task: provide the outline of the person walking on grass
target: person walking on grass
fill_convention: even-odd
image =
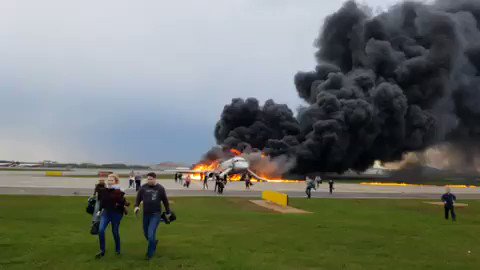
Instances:
[[[100,215],[98,215],[98,213],[100,209],[100,204],[102,197],[103,192],[107,189],[106,188],[105,179],[101,178],[95,186],[93,196],[96,200],[93,213],[92,221],[92,225],[96,223],[97,229],[98,228],[100,220]]]
[[[456,201],[456,197],[455,195],[451,193],[451,191],[449,187],[446,188],[446,193],[442,195],[441,199],[444,204],[444,208],[445,218],[447,221],[449,217],[449,212],[451,215],[452,221],[456,221],[456,215],[454,209],[454,205]]]
[[[137,195],[135,205],[135,214],[137,215],[140,209],[140,203],[143,203],[143,227],[144,235],[148,243],[146,258],[148,261],[152,258],[156,250],[158,240],[156,240],[156,232],[161,220],[162,210],[162,203],[166,211],[167,217],[171,214],[168,200],[165,189],[161,184],[157,183],[156,174],[152,172],[147,174],[147,183],[142,186]]]
[[[100,252],[96,256],[97,259],[102,258],[105,254],[105,231],[109,223],[111,223],[113,236],[115,243],[115,250],[117,255],[120,255],[121,250],[120,239],[119,226],[128,205],[128,202],[125,200],[123,191],[117,187],[119,183],[119,179],[118,175],[110,174],[107,180],[107,188],[101,193],[100,208],[97,215],[100,215],[99,238]]]

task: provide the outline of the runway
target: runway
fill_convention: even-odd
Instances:
[[[19,195],[76,196],[87,196],[93,193],[93,188],[98,179],[94,178],[48,177],[37,174],[30,175],[26,174],[18,175],[0,174],[0,194]],[[333,194],[328,193],[328,184],[323,183],[317,191],[312,191],[312,198],[356,198],[360,199],[375,198],[409,199],[439,199],[441,194],[444,192],[444,187],[438,186],[375,186],[356,184],[349,184],[341,183],[335,184],[335,189]],[[261,192],[265,190],[272,190],[286,193],[291,197],[305,197],[305,183],[256,183],[250,190],[246,190],[243,182],[236,182],[228,183],[223,195],[218,195],[213,191],[214,183],[209,181],[209,190],[203,190],[201,181],[193,181],[191,185],[188,189],[177,183],[173,180],[158,180],[166,189],[169,196],[220,196],[243,197],[261,197]],[[480,188],[452,188],[452,192],[456,194],[459,199],[480,199]],[[128,180],[122,179],[121,185],[128,195],[133,196],[137,193],[132,189],[128,189]]]

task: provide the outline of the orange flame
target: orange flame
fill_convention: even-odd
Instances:
[[[213,161],[209,162],[211,163],[202,163],[198,164],[193,167],[193,170],[204,172],[210,172],[216,170],[218,167],[220,162],[217,160]],[[195,174],[190,174],[191,179],[196,180],[203,180],[200,178],[202,178],[200,173],[193,173]]]
[[[239,156],[243,153],[238,150],[233,148],[229,150],[231,151],[230,152],[236,156]]]

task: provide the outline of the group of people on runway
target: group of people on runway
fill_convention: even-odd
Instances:
[[[115,174],[109,174],[107,180],[100,179],[94,190],[95,204],[93,212],[92,228],[91,233],[98,234],[100,251],[95,257],[100,259],[104,256],[106,251],[105,244],[105,230],[110,223],[115,244],[115,254],[121,255],[120,233],[119,229],[123,216],[128,214],[130,203],[125,197],[125,193],[120,187],[119,182],[119,176]],[[147,183],[136,189],[138,190],[134,206],[134,212],[136,216],[140,209],[140,204],[143,204],[143,232],[148,244],[147,246],[146,259],[151,259],[155,253],[158,241],[156,238],[156,231],[161,221],[168,223],[176,218],[170,208],[165,189],[161,184],[157,183],[156,174],[152,172],[147,174]],[[162,204],[166,211],[162,212]],[[133,187],[131,182],[129,187]]]
[[[182,173],[175,173],[174,178],[175,182],[178,183],[184,187],[189,188],[192,180],[190,174],[186,174],[185,181]]]
[[[313,189],[316,191],[321,186],[319,185],[323,183],[323,179],[319,176],[311,177],[313,176],[307,176],[306,179],[305,184],[306,182],[306,188],[305,192],[309,200],[311,197],[311,190]],[[332,194],[333,194],[334,186],[334,181],[330,179],[328,182],[329,188],[329,193]]]

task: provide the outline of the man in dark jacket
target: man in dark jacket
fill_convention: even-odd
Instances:
[[[147,174],[147,184],[142,186],[137,195],[135,206],[135,213],[138,214],[140,202],[143,202],[143,225],[144,235],[148,242],[148,247],[146,257],[147,259],[151,259],[155,252],[157,244],[156,233],[157,228],[161,220],[162,208],[162,202],[166,210],[167,216],[170,215],[170,209],[168,200],[165,189],[164,187],[156,182],[156,174],[152,172]]]
[[[335,189],[334,186],[334,181],[330,179],[328,183],[329,185],[329,193],[332,194],[334,189]]]
[[[444,204],[445,218],[446,219],[448,220],[449,211],[451,213],[452,221],[455,221],[456,219],[456,215],[454,209],[454,205],[456,200],[456,196],[450,192],[450,188],[448,186],[446,189],[446,193],[442,195],[441,199]]]

